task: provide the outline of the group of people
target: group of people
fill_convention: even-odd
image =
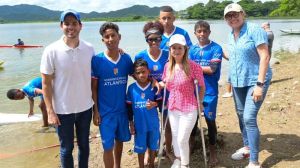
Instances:
[[[194,27],[194,33],[198,41],[193,45],[187,32],[173,24],[175,20],[175,14],[171,6],[163,6],[160,11],[159,20],[145,23],[143,30],[145,40],[149,47],[135,56],[133,63],[129,55],[119,48],[121,37],[118,26],[110,21],[102,24],[99,31],[102,41],[106,45],[106,50],[96,55],[91,44],[80,39],[79,35],[82,28],[82,24],[79,13],[73,10],[67,10],[62,13],[60,19],[60,26],[64,35],[57,41],[46,47],[42,56],[40,70],[42,77],[42,88],[32,90],[33,95],[43,94],[49,124],[56,126],[57,133],[60,141],[60,152],[61,164],[63,168],[74,167],[72,152],[74,147],[74,125],[79,150],[78,159],[80,168],[87,168],[89,155],[89,134],[91,121],[99,128],[104,151],[103,160],[106,168],[120,167],[123,147],[123,142],[128,142],[134,134],[134,150],[138,155],[139,166],[144,167],[145,161],[150,167],[154,167],[155,154],[159,147],[159,136],[165,136],[165,154],[173,161],[172,168],[179,168],[190,167],[190,149],[189,140],[195,136],[199,114],[203,110],[208,129],[209,145],[210,154],[209,159],[210,166],[214,166],[218,163],[216,148],[217,131],[216,122],[216,115],[218,99],[218,89],[223,51],[220,45],[209,39],[211,31],[209,23],[205,21],[198,21]],[[234,3],[227,5],[224,11],[224,19],[233,30],[229,33],[228,51],[230,66],[230,82],[232,86],[234,100],[243,140],[244,146],[232,155],[232,159],[238,160],[250,157],[248,168],[261,167],[258,161],[259,143],[259,132],[257,124],[257,114],[267,92],[272,75],[269,65],[269,57],[267,35],[263,29],[252,23],[246,21],[246,14],[240,5]],[[165,114],[161,122],[166,123],[166,135],[160,135],[158,112]],[[16,100],[29,94],[23,89],[14,92],[11,97]],[[127,88],[128,77],[133,77],[136,81]],[[166,99],[166,108],[162,108]]]

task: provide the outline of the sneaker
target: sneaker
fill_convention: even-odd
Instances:
[[[246,147],[242,147],[244,148],[241,148],[238,150],[233,154],[232,154],[231,158],[234,160],[239,160],[246,159],[250,157],[250,150]]]
[[[257,164],[249,163],[248,166],[244,167],[247,168],[263,168],[258,164],[260,163]]]
[[[175,159],[171,167],[172,168],[181,168],[181,161],[179,159]]]
[[[230,92],[227,92],[221,96],[224,98],[228,98],[233,96],[232,92],[228,93]]]

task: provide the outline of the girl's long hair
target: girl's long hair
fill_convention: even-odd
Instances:
[[[174,79],[174,73],[175,65],[176,63],[174,58],[171,54],[171,46],[169,49],[169,64],[167,74],[169,75],[167,75],[169,79]],[[183,65],[183,69],[187,77],[190,75],[190,68],[188,60],[188,47],[186,46],[184,46],[185,50],[185,52],[183,56],[182,65]]]

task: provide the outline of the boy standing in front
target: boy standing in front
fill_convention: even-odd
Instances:
[[[129,130],[129,125],[128,114],[126,106],[126,91],[128,76],[133,73],[132,62],[130,57],[127,53],[120,54],[118,48],[121,37],[119,33],[119,27],[113,23],[107,22],[102,25],[99,31],[102,37],[102,41],[108,49],[92,58],[92,94],[95,104],[93,110],[93,121],[95,125],[99,126],[104,152],[103,159],[106,168],[120,168],[123,146],[123,142],[129,141],[131,137]]]
[[[208,128],[209,143],[210,157],[209,162],[210,166],[214,166],[218,163],[216,152],[217,129],[215,121],[216,117],[216,113],[218,98],[218,83],[220,76],[221,68],[221,64],[223,53],[221,46],[214,42],[209,39],[210,32],[210,25],[205,21],[198,21],[195,25],[194,30],[195,35],[198,39],[198,43],[192,46],[190,50],[190,59],[201,65],[203,71],[206,90],[204,98],[204,102],[206,105],[204,108],[204,112],[205,118]]]
[[[131,84],[128,89],[127,96],[127,104],[129,116],[130,126],[130,130],[131,134],[135,136],[134,147],[134,152],[138,153],[139,168],[144,168],[144,156],[147,148],[150,150],[149,165],[150,168],[154,168],[155,152],[158,150],[159,146],[158,144],[160,135],[159,130],[159,121],[157,107],[160,103],[163,98],[159,95],[155,95],[156,91],[151,88],[151,83],[148,77],[150,73],[147,62],[143,59],[139,59],[134,62],[134,76],[136,80],[136,83]]]

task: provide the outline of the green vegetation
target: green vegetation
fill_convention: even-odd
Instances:
[[[280,7],[277,9],[271,12],[270,16],[298,16],[299,18],[300,14],[300,1],[298,0],[281,0]]]
[[[293,53],[285,50],[280,50],[275,52],[274,51],[274,56],[280,60],[284,60],[294,57],[300,56],[300,49],[297,53]]]
[[[223,12],[225,7],[229,4],[233,2],[234,1],[227,1],[218,2],[213,0],[209,0],[208,4],[199,3],[187,8],[187,17],[185,18],[192,19],[222,19],[223,17]],[[243,8],[246,12],[248,16],[253,17],[260,17],[269,16],[271,12],[275,10],[279,7],[280,3],[279,1],[270,1],[262,3],[261,1],[247,0],[242,0],[238,2]],[[293,0],[296,1],[300,1],[298,0]]]
[[[285,19],[289,19],[293,18],[298,19],[300,18],[300,0],[277,0],[264,2],[253,0],[240,0],[238,3],[242,6],[249,18]],[[7,23],[17,23],[21,22],[25,23],[36,22],[58,22],[61,11],[54,11],[38,6],[21,4],[23,5],[7,6],[9,5],[0,6],[0,24]],[[156,20],[159,13],[159,7],[150,7],[143,5],[135,5],[131,7],[109,12],[97,13],[98,12],[81,13],[82,19],[84,21],[101,21],[124,22]],[[225,6],[233,2],[232,0],[227,0],[220,2],[213,0],[209,0],[207,4],[199,3],[189,7],[185,10],[177,12],[178,18],[187,19],[223,19],[223,13]]]

